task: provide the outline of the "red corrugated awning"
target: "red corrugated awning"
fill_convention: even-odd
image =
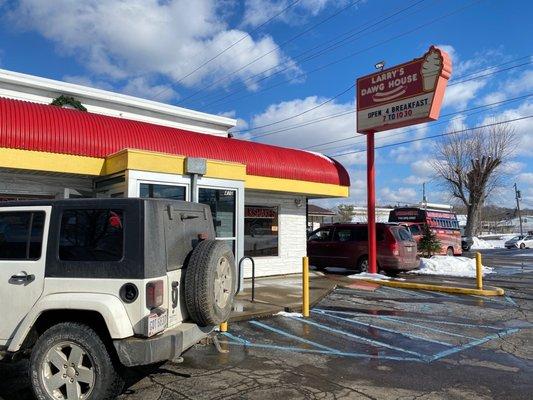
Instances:
[[[15,100],[0,98],[0,147],[92,157],[104,158],[125,149],[136,149],[178,155],[241,163],[246,165],[247,174],[252,175],[349,186],[349,176],[344,167],[336,161],[324,156],[311,152],[204,134],[142,122]]]

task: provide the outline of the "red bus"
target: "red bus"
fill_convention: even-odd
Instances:
[[[436,234],[441,243],[441,251],[437,254],[450,255],[462,255],[461,238],[461,233],[456,214],[450,211],[442,210],[419,208],[421,207],[399,207],[391,211],[389,215],[389,222],[396,222],[408,226],[413,236],[418,243],[422,237],[424,224],[427,224],[432,231]]]

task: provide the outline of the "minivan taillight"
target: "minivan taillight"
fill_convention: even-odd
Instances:
[[[386,244],[386,248],[393,254],[391,255],[397,256],[400,254],[399,249],[399,245],[392,231],[390,230],[386,230],[385,236]]]
[[[398,256],[399,254],[399,246],[397,242],[393,241],[394,242],[390,242],[389,245],[390,251],[391,251],[393,255]]]
[[[162,280],[152,281],[147,283],[146,288],[146,307],[150,309],[157,308],[163,304],[164,290],[164,284]]]

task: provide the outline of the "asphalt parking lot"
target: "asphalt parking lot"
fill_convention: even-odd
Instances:
[[[491,265],[497,267],[497,273],[486,280],[488,284],[506,288],[506,297],[486,298],[381,287],[377,289],[356,283],[346,288],[338,288],[317,305],[308,320],[288,315],[231,324],[229,333],[220,337],[221,345],[230,353],[218,353],[212,345],[198,345],[186,353],[182,363],[169,362],[157,368],[130,370],[128,387],[120,399],[145,399],[338,399],[530,399],[533,391],[533,344],[531,314],[533,299],[533,263],[524,265],[506,262],[496,265],[494,260]],[[19,363],[0,367],[0,398],[8,400],[22,400],[31,398],[27,384],[24,361]],[[449,283],[456,279],[438,278]]]

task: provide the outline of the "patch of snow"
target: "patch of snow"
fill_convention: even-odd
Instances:
[[[302,313],[292,312],[281,311],[274,315],[276,315],[288,317],[302,318],[303,317]]]
[[[388,280],[392,279],[391,277],[381,274],[376,273],[376,274],[365,272],[364,272],[356,274],[350,275],[349,274],[348,278],[355,279],[362,279],[369,280],[367,279],[374,280]]]
[[[435,275],[461,277],[476,277],[476,264],[475,259],[466,257],[444,256],[437,255],[430,258],[421,258],[420,268],[418,269],[407,272],[412,274]],[[483,275],[494,273],[493,268],[484,266],[482,268]]]
[[[491,249],[495,247],[494,246],[486,241],[477,237],[473,237],[473,245],[471,246],[471,250],[487,249]]]

